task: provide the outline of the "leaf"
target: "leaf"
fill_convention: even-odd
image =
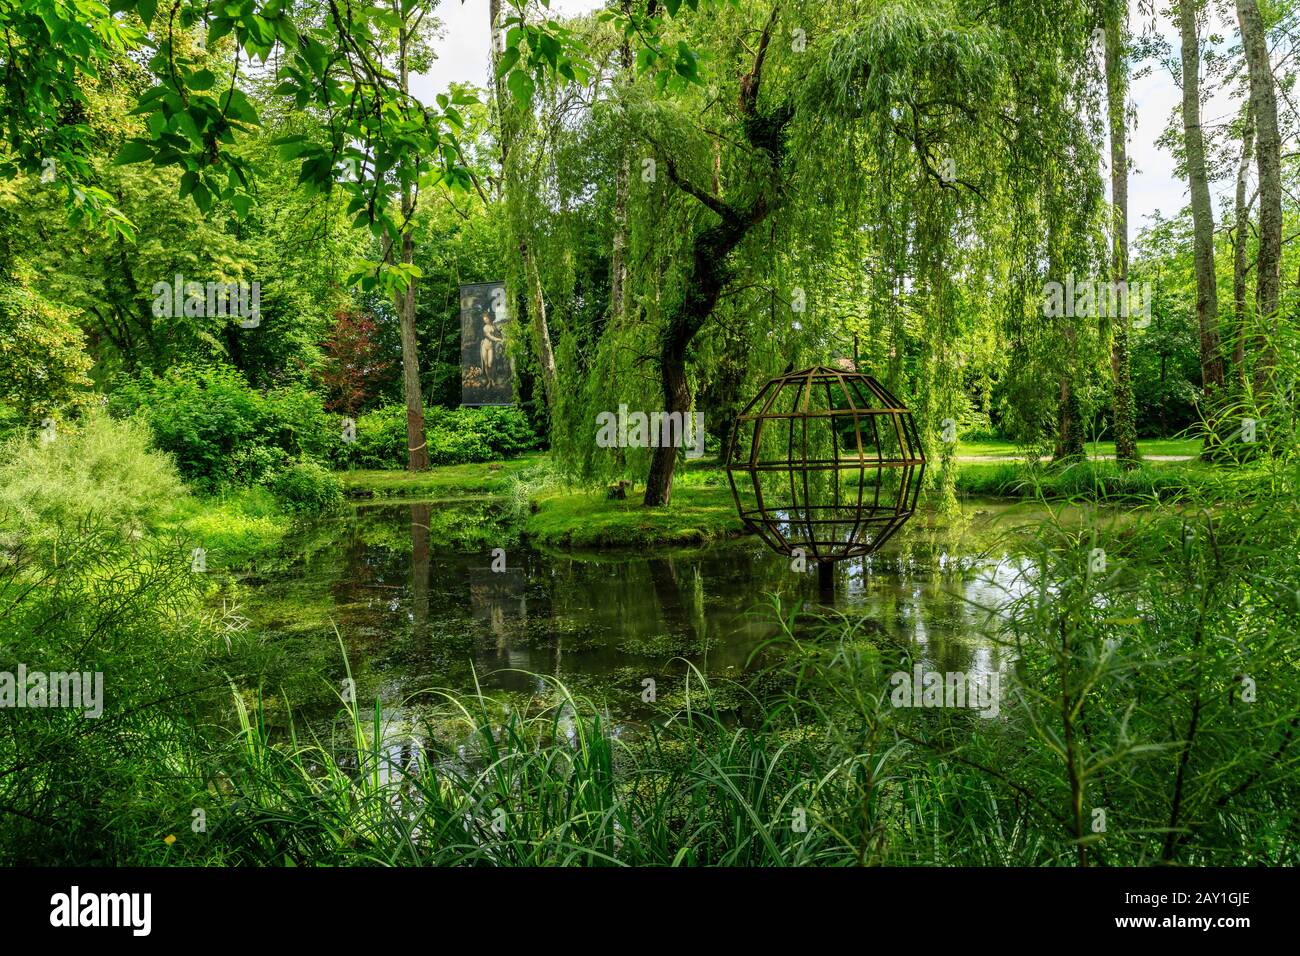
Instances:
[[[497,66],[496,75],[499,78],[506,75],[515,65],[520,60],[520,52],[517,47],[508,49],[501,56]]]
[[[517,69],[511,72],[507,81],[507,86],[512,95],[520,106],[526,107],[530,105],[535,89],[535,85],[531,76],[523,70]]]
[[[206,214],[210,210],[212,203],[212,196],[208,189],[201,183],[194,187],[193,196],[194,201],[200,210]]]
[[[189,75],[187,79],[187,84],[191,89],[201,91],[211,89],[214,84],[216,79],[215,75],[211,70],[205,69],[201,69]]]
[[[226,115],[233,120],[247,123],[251,125],[260,125],[256,112],[245,94],[236,88],[232,87],[223,98]]]
[[[209,25],[207,30],[206,43],[207,48],[211,49],[225,36],[229,33],[233,25],[233,20],[227,17],[216,17]]]
[[[114,165],[123,165],[147,161],[155,155],[151,144],[142,140],[128,140],[122,146],[114,160]]]

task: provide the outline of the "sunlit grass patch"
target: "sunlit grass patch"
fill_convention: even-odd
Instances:
[[[421,473],[398,470],[357,470],[338,473],[347,492],[371,492],[377,497],[432,498],[462,495],[505,494],[510,490],[512,480],[521,476],[544,460],[546,456],[539,452],[504,461],[434,467]]]
[[[541,495],[534,501],[538,510],[527,518],[526,533],[536,544],[545,546],[592,547],[632,547],[648,544],[682,545],[703,543],[743,532],[729,487],[724,483],[708,484],[702,480],[682,483],[675,487],[670,505],[660,508],[646,508],[635,494],[625,500],[608,499],[602,491],[551,492]]]

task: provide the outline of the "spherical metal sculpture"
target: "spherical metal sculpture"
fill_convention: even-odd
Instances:
[[[926,462],[911,412],[873,377],[851,370],[818,366],[800,371],[788,371],[769,380],[738,417],[728,450],[727,473],[741,520],[777,552],[819,562],[824,589],[828,584],[833,561],[869,555],[878,549],[913,515]]]

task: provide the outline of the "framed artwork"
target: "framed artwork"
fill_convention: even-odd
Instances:
[[[505,283],[499,281],[460,286],[462,406],[513,405],[513,368],[505,346],[504,327],[509,321],[505,305]]]

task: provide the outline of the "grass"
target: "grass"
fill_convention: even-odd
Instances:
[[[697,545],[744,533],[723,472],[715,460],[689,462],[677,472],[670,506],[648,510],[641,503],[642,488],[629,489],[625,500],[607,498],[606,490],[566,486],[550,471],[545,453],[535,453],[505,462],[436,467],[420,474],[401,471],[354,471],[341,474],[345,487],[354,492],[369,492],[376,500],[433,501],[435,510],[453,501],[502,501],[507,519],[539,547],[562,549],[605,549]],[[956,486],[959,493],[985,497],[1152,501],[1179,498],[1194,490],[1214,489],[1224,481],[1222,472],[1193,459],[1185,462],[1145,462],[1138,470],[1122,471],[1104,458],[1058,469],[1043,461],[1038,468],[1028,469],[1012,442],[968,442],[959,446]],[[1154,439],[1140,443],[1147,455],[1197,455],[1200,439]],[[1110,453],[1105,443],[1089,443],[1089,454]],[[996,458],[992,461],[961,461],[963,457]]]
[[[208,570],[230,570],[246,567],[277,552],[294,525],[292,517],[285,513],[273,495],[263,487],[236,489],[221,495],[206,497],[186,497],[177,501],[167,528],[193,546],[204,548]]]
[[[636,494],[625,500],[608,500],[603,492],[570,491],[544,493],[534,500],[536,510],[526,519],[526,533],[535,543],[544,547],[610,548],[643,546],[647,544],[666,545],[699,544],[743,533],[729,487],[723,484],[684,481],[675,485],[670,505],[663,508],[645,508]]]
[[[971,441],[963,440],[958,443],[956,453],[958,458],[981,458],[996,457],[1011,460],[1023,460],[1025,454],[1011,441],[993,440]],[[1202,441],[1198,438],[1164,438],[1160,439],[1140,439],[1138,443],[1140,454],[1147,456],[1183,456],[1194,458],[1200,454]],[[1089,458],[1114,457],[1114,447],[1113,442],[1088,442],[1085,447]]]
[[[524,532],[536,544],[543,547],[616,549],[650,546],[693,546],[744,533],[725,474],[715,461],[689,461],[676,472],[669,506],[647,509],[642,503],[644,487],[640,482],[625,489],[626,499],[610,499],[606,489],[572,488],[551,480],[528,489],[529,499]]]
[[[1083,498],[1088,500],[1144,502],[1182,498],[1194,493],[1224,493],[1223,488],[1240,484],[1250,472],[1228,473],[1197,461],[1145,463],[1136,469],[1122,470],[1112,461],[1083,462],[1064,468],[1041,466],[1030,468],[1019,462],[958,462],[956,488],[958,492],[981,497],[1032,498],[1040,496],[1047,499]]]
[[[435,467],[423,472],[413,472],[394,470],[357,470],[338,473],[347,493],[370,492],[377,498],[416,498],[431,499],[477,495],[504,495],[510,492],[514,480],[523,476],[546,459],[545,453],[530,453],[506,461]]]

